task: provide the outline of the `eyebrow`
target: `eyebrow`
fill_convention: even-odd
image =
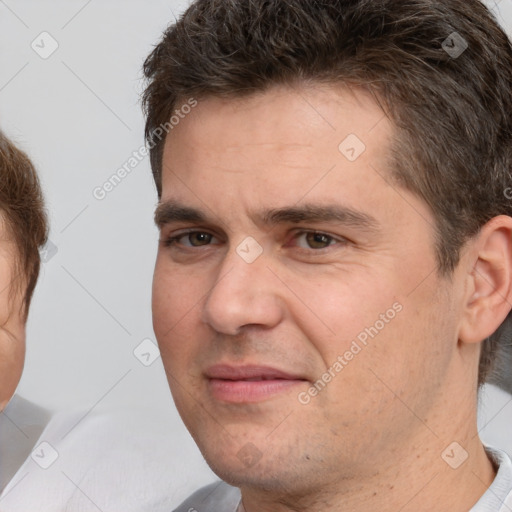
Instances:
[[[207,218],[202,212],[196,209],[184,206],[178,203],[168,201],[159,203],[155,211],[154,220],[158,228],[173,222],[206,222]]]
[[[311,222],[340,223],[347,226],[370,232],[378,231],[379,223],[374,217],[366,213],[349,207],[337,205],[322,205],[306,204],[301,206],[286,207],[262,211],[253,216],[260,221],[263,225],[274,226],[279,224],[290,223],[294,224]],[[185,206],[172,200],[159,203],[155,212],[155,223],[160,228],[166,224],[176,222],[207,223],[210,219],[200,210]]]
[[[265,224],[274,225],[282,223],[321,222],[335,222],[367,231],[375,231],[379,228],[379,223],[373,216],[346,206],[334,205],[321,206],[310,204],[306,204],[300,207],[280,208],[267,211],[263,216],[263,220]]]

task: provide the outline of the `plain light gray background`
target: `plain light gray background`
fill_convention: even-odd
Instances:
[[[131,407],[135,411],[150,409],[161,412],[168,423],[170,435],[185,429],[174,409],[160,359],[145,367],[132,353],[144,339],[153,340],[150,306],[152,269],[156,252],[157,233],[152,221],[156,197],[147,158],[140,162],[124,180],[101,201],[92,194],[143,145],[143,120],[139,102],[142,62],[166,26],[189,3],[175,0],[88,0],[0,0],[0,127],[28,152],[39,170],[47,200],[51,223],[51,240],[58,250],[43,267],[29,322],[26,368],[19,389],[20,395],[50,407],[61,408],[79,405],[89,408]],[[483,438],[492,444],[512,450],[512,396],[488,388],[484,391],[481,422]],[[499,13],[502,22],[512,35],[512,0],[488,1]],[[202,465],[198,470],[198,484],[210,477]],[[51,56],[44,55],[57,43],[58,47]],[[197,448],[189,438],[191,454]],[[31,48],[32,43],[45,58]]]

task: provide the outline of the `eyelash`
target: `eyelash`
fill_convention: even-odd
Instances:
[[[297,232],[292,236],[292,240],[296,241],[300,236],[315,235],[324,236],[329,239],[330,244],[323,248],[316,248],[318,249],[310,248],[298,247],[298,249],[306,251],[312,251],[319,252],[337,244],[346,245],[349,241],[342,237],[337,237],[321,231],[311,230],[303,230]],[[173,247],[179,244],[179,241],[185,237],[197,234],[205,234],[215,238],[215,235],[207,231],[195,230],[191,230],[189,231],[180,233],[169,237],[163,241],[165,247]],[[196,249],[202,247],[206,247],[213,244],[208,243],[203,246],[198,246],[194,247],[186,246],[185,250]]]
[[[169,247],[174,246],[178,244],[180,239],[195,234],[205,234],[211,236],[214,238],[216,236],[206,231],[194,230],[190,230],[192,231],[183,232],[177,235],[171,236],[165,239],[163,242],[166,247]]]

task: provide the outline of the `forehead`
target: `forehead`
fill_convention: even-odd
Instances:
[[[171,130],[166,140],[163,156],[162,202],[173,201],[203,209],[212,208],[216,210],[242,204],[253,209],[281,208],[302,202],[315,203],[322,201],[332,204],[342,202],[351,208],[376,199],[381,189],[389,187],[382,176],[388,173],[388,150],[393,136],[393,127],[386,115],[371,95],[361,90],[330,86],[311,86],[302,88],[275,87],[264,92],[241,98],[208,98],[203,100]]]
[[[357,135],[363,142],[375,142],[380,132],[372,133],[377,125],[385,124],[390,130],[391,123],[373,96],[364,90],[340,86],[316,84],[292,87],[275,86],[265,91],[247,96],[230,98],[208,97],[200,101],[198,106],[181,119],[178,126],[174,126],[167,138],[164,153],[168,153],[173,146],[185,142],[199,151],[227,149],[231,152],[239,150],[242,143],[246,152],[251,147],[273,146],[282,149],[283,157],[288,152],[300,152],[321,139],[338,150],[339,139],[351,134]]]

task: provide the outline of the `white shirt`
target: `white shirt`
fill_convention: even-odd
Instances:
[[[505,453],[491,448],[487,448],[488,453],[498,467],[496,478],[486,492],[469,512],[512,512],[512,463],[509,456]],[[191,512],[195,511],[220,512],[237,512],[241,498],[239,489],[230,486],[223,482],[217,482],[201,489],[195,493],[177,508],[174,512]]]
[[[84,410],[53,415],[20,398],[14,398],[0,417],[0,512],[169,512],[176,501],[174,493],[182,484],[180,473],[186,475],[183,462],[189,459],[189,446],[179,433],[174,433],[166,421],[158,421],[157,415],[128,410],[105,414],[89,414]]]
[[[512,463],[510,457],[504,452],[488,447],[486,449],[488,454],[493,460],[498,467],[498,471],[495,479],[487,491],[477,503],[469,512],[512,512]]]

